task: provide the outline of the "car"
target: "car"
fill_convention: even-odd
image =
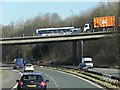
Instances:
[[[78,69],[85,71],[88,71],[88,68],[85,63],[80,63],[78,67]]]
[[[24,72],[20,79],[21,80],[16,80],[17,84],[18,82],[17,86],[17,90],[46,90],[47,86],[47,82],[49,82],[49,80],[45,80],[43,75],[41,73],[35,72]]]
[[[38,65],[40,66],[44,66],[45,64],[44,60],[40,60],[39,62],[38,60]]]
[[[30,64],[30,60],[26,59],[24,59],[24,67],[26,64]]]
[[[24,72],[28,71],[32,71],[33,73],[34,69],[34,66],[31,64],[26,64],[24,67]]]

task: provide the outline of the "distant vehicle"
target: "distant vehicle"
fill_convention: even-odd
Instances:
[[[78,69],[86,71],[88,70],[88,68],[85,63],[80,63],[78,67]]]
[[[26,64],[30,64],[30,60],[25,59],[24,62],[24,67]]]
[[[82,64],[88,68],[93,68],[93,62],[91,57],[85,57],[83,58],[82,59],[82,63],[80,64]]]
[[[34,69],[34,66],[31,64],[26,64],[24,67],[24,72],[28,71],[32,71],[33,73]]]
[[[38,65],[40,66],[44,66],[45,64],[44,60],[40,60],[39,62],[38,60]]]
[[[72,29],[72,34],[77,34],[82,33],[81,28],[76,28]]]
[[[24,63],[23,58],[15,58],[14,60],[15,66],[13,67],[14,69],[23,68],[24,67]]]
[[[64,35],[71,34],[72,33],[72,29],[74,29],[74,27],[62,27],[58,28],[47,28],[37,29],[36,31],[36,35],[39,36],[49,36],[60,35]]]
[[[23,73],[23,74],[20,79],[21,80],[16,80],[17,84],[18,82],[17,89],[18,90],[46,90],[47,88],[47,82],[49,82],[49,80],[45,80],[43,75],[41,73],[29,72],[30,73],[26,72],[28,73]]]
[[[105,31],[115,31],[115,17],[113,16],[105,16],[101,17],[96,17],[92,19],[94,20],[90,22],[85,24],[84,27],[83,33],[84,32],[92,32]],[[120,16],[119,18],[119,27],[120,25]]]

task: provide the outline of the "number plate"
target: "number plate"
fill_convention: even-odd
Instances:
[[[36,87],[36,85],[27,85],[27,87]]]

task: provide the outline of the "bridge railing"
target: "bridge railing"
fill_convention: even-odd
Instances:
[[[81,33],[77,34],[63,35],[58,35],[44,36],[35,36],[34,32],[31,36],[25,36],[25,34],[20,35],[22,36],[16,37],[15,36],[9,37],[5,37],[5,35],[1,35],[3,36],[0,38],[0,40],[6,40],[19,39],[24,39],[37,38],[43,38],[47,37],[45,38],[54,37],[64,37],[62,36],[66,37],[71,36],[71,37],[78,36],[83,36],[96,35],[104,35],[102,34],[106,35],[113,34],[117,34],[117,32],[96,32],[92,33]]]

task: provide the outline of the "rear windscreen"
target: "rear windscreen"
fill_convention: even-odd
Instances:
[[[41,75],[25,75],[22,77],[22,81],[25,80],[31,80],[35,81],[36,80],[43,81],[43,79]]]

